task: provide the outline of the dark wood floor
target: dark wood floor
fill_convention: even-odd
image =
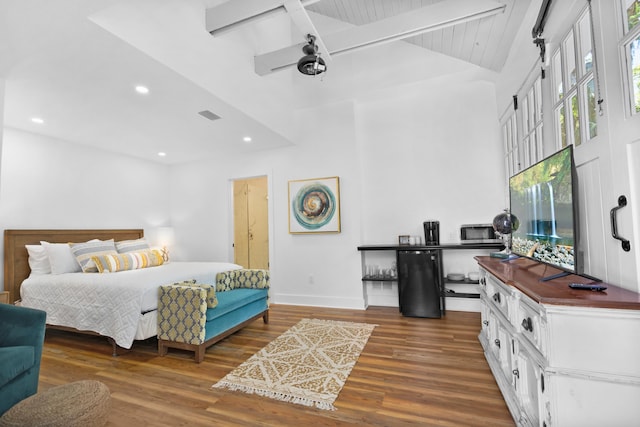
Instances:
[[[80,335],[56,330],[47,330],[40,374],[40,391],[69,382],[84,379],[95,379],[107,384],[112,394],[112,410],[107,426],[253,426],[328,426],[351,425],[386,426],[514,426],[513,421],[490,371],[477,338],[480,322],[479,313],[450,312],[442,319],[405,318],[399,315],[397,308],[373,307],[365,311],[272,305],[269,325],[259,320],[208,349],[203,364],[194,364],[192,353],[171,349],[168,356],[157,357],[155,339],[135,343],[132,349],[116,357],[111,357],[111,347],[104,338]],[[212,385],[262,347],[305,317],[373,323],[377,326],[335,403],[336,411],[319,410],[239,392],[211,389]]]

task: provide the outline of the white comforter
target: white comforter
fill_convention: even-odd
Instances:
[[[113,273],[70,273],[55,275],[39,275],[30,277],[23,282],[21,288],[22,306],[40,309],[47,311],[47,324],[70,327],[83,331],[91,331],[113,338],[118,345],[127,349],[131,347],[142,313],[157,309],[158,286],[184,280],[196,279],[200,283],[215,284],[216,273],[242,268],[237,264],[210,262],[172,262],[161,266]]]

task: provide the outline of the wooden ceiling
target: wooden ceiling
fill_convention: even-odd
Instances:
[[[491,70],[500,71],[505,62],[513,40],[530,3],[528,0],[499,0],[505,7],[504,12],[454,25],[446,28],[428,31],[418,35],[405,38],[406,42],[478,65]],[[330,17],[357,26],[361,26],[432,5],[446,0],[321,0],[306,6],[306,10]]]

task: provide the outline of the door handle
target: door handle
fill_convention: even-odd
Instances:
[[[613,238],[621,241],[621,246],[624,251],[629,252],[631,248],[630,241],[618,235],[617,226],[617,211],[627,205],[627,200],[625,196],[621,195],[618,199],[618,205],[611,209],[610,213],[611,229],[611,233]]]

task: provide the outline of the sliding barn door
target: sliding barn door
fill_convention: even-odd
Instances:
[[[258,177],[256,178],[238,180],[234,181],[234,262],[246,268],[254,268],[269,269],[269,262],[268,211],[268,196],[267,177]]]

